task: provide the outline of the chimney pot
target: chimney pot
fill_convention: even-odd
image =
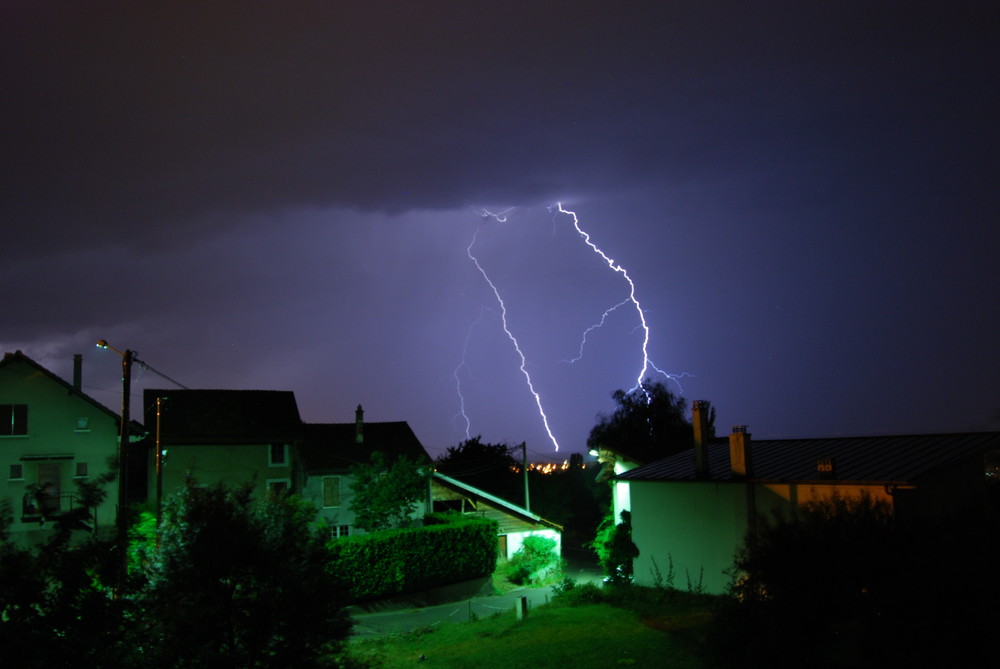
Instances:
[[[356,443],[361,444],[364,442],[364,425],[363,416],[364,412],[362,406],[359,404],[356,409]]]
[[[73,390],[77,392],[82,392],[82,354],[77,353],[73,357]]]
[[[692,420],[694,443],[695,471],[696,476],[700,478],[708,477],[710,475],[707,455],[708,422],[709,402],[701,400],[697,400],[692,403]]]
[[[752,477],[753,473],[751,453],[751,435],[747,430],[747,425],[733,426],[733,430],[729,437],[730,462],[732,474],[737,477],[746,478]]]

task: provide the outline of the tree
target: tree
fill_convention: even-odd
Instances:
[[[611,413],[599,415],[597,425],[592,429],[587,443],[590,449],[603,448],[628,455],[642,463],[650,462],[693,447],[692,427],[687,417],[687,401],[676,396],[661,383],[648,380],[639,387],[627,392],[620,389],[611,394],[618,407]]]
[[[448,449],[435,463],[440,472],[508,500],[523,498],[523,481],[517,473],[521,466],[521,451],[525,444],[514,446],[506,444],[483,443],[480,435]]]
[[[110,475],[92,481],[78,480],[75,508],[51,519],[52,525],[45,543],[27,549],[13,542],[8,531],[12,519],[8,504],[0,507],[0,641],[5,666],[127,666],[129,630],[132,626],[128,600],[113,597],[112,585],[117,581],[116,553],[112,544],[91,536],[82,540],[80,535],[93,521],[91,512],[105,497],[103,486],[114,477]]]
[[[315,510],[297,498],[271,495],[264,499],[253,499],[251,484],[230,489],[220,485],[202,488],[191,483],[166,505],[159,547],[155,548],[141,575],[146,579],[134,597],[142,613],[144,646],[140,649],[144,666],[179,667],[335,667],[335,658],[350,630],[350,621],[344,609],[344,590],[337,576],[327,568],[328,554],[324,546],[327,535],[314,525]]]
[[[419,502],[427,496],[427,479],[430,474],[430,468],[403,455],[390,465],[382,452],[374,451],[369,462],[355,465],[351,468],[353,498],[349,505],[355,516],[354,525],[369,532],[402,527],[409,523],[411,514],[415,511]]]

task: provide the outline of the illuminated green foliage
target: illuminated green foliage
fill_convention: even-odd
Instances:
[[[390,465],[382,452],[372,452],[370,462],[354,465],[351,469],[353,497],[349,506],[355,515],[354,526],[369,532],[405,527],[411,523],[411,516],[416,511],[418,504],[427,494],[427,479],[431,472],[428,466],[404,456],[400,457]]]
[[[621,511],[621,523],[615,524],[611,512],[606,516],[598,527],[594,541],[589,546],[597,555],[599,564],[604,572],[607,580],[612,583],[631,583],[633,576],[633,567],[634,559],[639,556],[639,551],[631,538],[631,514],[627,511]]]
[[[522,546],[513,554],[504,568],[504,575],[510,582],[520,585],[527,584],[537,579],[547,571],[558,565],[559,559],[556,541],[550,537],[540,536],[529,536],[524,539]]]
[[[497,557],[497,524],[494,520],[457,515],[435,514],[429,526],[394,530],[328,540],[327,547],[329,554],[329,570],[337,575],[348,585],[351,602],[367,601],[490,575],[495,570]]]

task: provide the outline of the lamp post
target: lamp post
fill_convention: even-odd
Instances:
[[[131,380],[131,370],[134,359],[134,352],[129,349],[121,351],[109,345],[106,340],[99,340],[96,346],[114,351],[122,357],[122,401],[120,435],[120,440],[118,452],[118,481],[117,538],[119,556],[118,591],[119,595],[124,588],[127,575],[127,554],[128,532],[127,503],[127,468],[128,456],[130,392]]]

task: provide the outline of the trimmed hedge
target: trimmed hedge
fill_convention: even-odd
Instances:
[[[330,540],[327,544],[330,555],[329,569],[342,578],[353,602],[369,601],[490,575],[496,568],[498,527],[495,521],[475,517],[454,516],[445,524],[433,524],[418,528],[391,530]],[[436,517],[428,522],[440,523],[442,518]]]

